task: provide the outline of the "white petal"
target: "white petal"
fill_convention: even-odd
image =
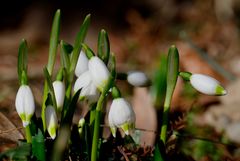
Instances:
[[[190,78],[190,82],[193,87],[200,92],[205,94],[212,95],[222,95],[226,94],[226,92],[217,80],[209,76],[201,74],[192,74],[192,76]],[[220,94],[218,90],[218,89],[221,88],[220,91],[221,89]]]
[[[53,84],[54,91],[56,99],[58,109],[59,108],[60,108],[60,112],[63,106],[65,95],[65,86],[63,82],[61,81],[54,81]]]
[[[107,67],[101,59],[96,56],[93,56],[90,60],[88,66],[92,80],[95,85],[100,91],[102,91],[104,87],[107,82],[110,75],[109,71]]]
[[[84,87],[88,86],[90,84],[91,80],[90,73],[87,71],[85,72],[81,75],[79,76],[81,77],[78,77],[74,85],[74,92],[77,92],[78,90],[83,88]]]
[[[78,59],[75,71],[75,75],[78,77],[86,71],[88,70],[88,63],[89,61],[86,55],[83,51],[81,51]]]
[[[120,127],[124,124],[126,123],[130,124],[134,124],[135,122],[135,115],[133,110],[131,106],[125,99],[121,98],[116,98],[118,99],[114,99],[111,105],[109,113],[110,120],[108,120],[112,122],[109,122],[110,126],[113,124],[115,126]]]
[[[27,85],[21,85],[17,93],[16,98],[15,104],[17,112],[21,118],[24,124],[24,120],[26,122],[30,122],[30,120],[35,111],[35,106],[33,94],[29,86]]]
[[[45,114],[46,120],[46,124],[48,132],[52,139],[54,139],[56,136],[56,131],[58,122],[57,119],[56,113],[54,107],[52,105],[48,105],[46,108]]]
[[[145,73],[138,71],[132,71],[134,72],[129,72],[127,78],[127,80],[129,83],[130,84],[137,87],[142,87],[148,85],[149,81],[149,80]]]

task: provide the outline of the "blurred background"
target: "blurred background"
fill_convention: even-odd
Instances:
[[[22,134],[15,130],[7,133],[1,132],[10,129],[22,126],[14,105],[15,96],[18,88],[17,71],[17,63],[18,45],[23,37],[27,40],[29,48],[29,68],[30,85],[33,89],[36,102],[41,105],[43,78],[42,68],[46,65],[48,57],[49,38],[53,16],[57,8],[62,10],[60,38],[72,44],[86,14],[91,13],[91,25],[86,40],[87,44],[96,52],[98,32],[103,28],[108,32],[111,45],[111,51],[115,53],[117,62],[118,71],[139,70],[146,72],[149,77],[153,79],[162,57],[166,54],[170,45],[175,44],[180,52],[180,67],[182,71],[207,74],[219,80],[228,89],[228,95],[223,97],[205,96],[196,92],[187,84],[180,79],[175,92],[172,107],[173,117],[177,118],[173,122],[174,127],[195,136],[206,137],[219,143],[206,142],[181,136],[179,146],[185,154],[190,155],[197,160],[217,160],[225,158],[235,160],[240,158],[240,110],[239,106],[240,88],[240,36],[239,32],[240,22],[240,0],[117,0],[113,1],[107,0],[73,1],[28,1],[7,1],[0,5],[0,133],[0,151],[15,146],[16,140],[22,138]],[[137,127],[149,130],[156,130],[156,115],[151,98],[151,90],[144,88],[134,89],[125,84],[120,82],[125,94],[131,100],[137,114]],[[154,142],[155,133],[143,131],[140,135],[140,143],[150,145]],[[149,115],[144,114],[149,110]]]

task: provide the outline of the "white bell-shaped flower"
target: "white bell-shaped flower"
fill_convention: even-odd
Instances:
[[[103,89],[107,82],[109,78],[110,74],[110,73],[107,67],[101,59],[96,56],[94,56],[89,60],[88,67],[90,72],[91,78],[95,86],[101,91],[103,91]]]
[[[148,86],[149,84],[149,80],[145,73],[144,73],[140,71],[130,71],[132,72],[128,72],[127,79],[128,83],[132,85],[133,86],[137,87],[141,87]]]
[[[193,87],[200,92],[209,95],[225,95],[227,93],[226,91],[220,84],[217,80],[209,76],[201,74],[192,74],[190,77],[190,82]]]
[[[86,99],[90,102],[89,103],[97,102],[98,99],[100,94],[98,90],[97,89],[97,88],[93,83],[91,79],[90,73],[91,72],[87,71],[85,72],[79,77],[78,78],[75,83],[74,86],[74,92],[76,92],[80,89],[81,89],[80,96],[80,100]]]
[[[15,103],[16,108],[17,112],[19,115],[23,123],[23,126],[26,127],[30,122],[31,118],[33,115],[35,111],[35,106],[33,94],[29,86],[27,85],[21,85],[17,93]]]
[[[56,135],[56,132],[58,124],[57,116],[54,108],[52,105],[48,105],[46,108],[45,113],[46,122],[47,130],[52,139],[55,139]]]
[[[108,117],[109,124],[113,136],[116,137],[116,128],[122,128],[126,135],[129,135],[129,130],[130,130],[134,129],[135,125],[135,114],[130,104],[123,98],[117,98],[115,99],[114,99],[110,107],[110,109]]]
[[[88,63],[89,61],[86,55],[82,50],[79,55],[79,56],[75,70],[75,75],[78,77],[86,71],[88,70]]]
[[[63,106],[65,95],[65,84],[61,81],[57,80],[53,82],[53,86],[56,100],[58,111],[61,111]]]

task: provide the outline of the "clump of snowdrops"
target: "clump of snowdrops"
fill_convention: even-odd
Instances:
[[[18,60],[18,75],[20,87],[17,92],[15,106],[25,130],[26,141],[30,152],[26,159],[49,160],[61,160],[72,154],[74,148],[80,160],[90,160],[94,161],[99,160],[101,145],[103,144],[102,131],[103,117],[106,106],[106,101],[111,100],[110,111],[106,114],[108,117],[108,124],[113,138],[120,137],[116,135],[119,128],[128,137],[135,128],[135,124],[136,116],[130,103],[122,96],[121,91],[116,82],[117,79],[125,80],[133,86],[140,87],[151,86],[151,80],[142,71],[131,71],[124,73],[118,73],[114,54],[110,50],[110,44],[107,32],[102,29],[99,33],[98,37],[97,52],[93,52],[84,41],[90,22],[90,15],[86,16],[76,37],[74,44],[72,45],[59,38],[60,26],[60,10],[57,10],[53,20],[52,29],[50,37],[49,56],[48,62],[43,70],[45,80],[44,83],[41,117],[37,117],[35,113],[35,107],[34,96],[28,81],[27,70],[27,56],[28,50],[26,41],[22,40],[19,47]],[[179,71],[179,56],[177,48],[173,45],[169,49],[167,61],[166,86],[164,106],[161,118],[162,121],[158,123],[160,128],[156,142],[156,146],[152,160],[164,160],[164,148],[168,135],[167,135],[169,120],[168,116],[170,109],[171,101],[177,80],[179,76],[185,80],[190,82],[195,89],[202,93],[210,95],[225,95],[226,91],[217,80],[209,76],[201,74],[193,74],[189,72],[183,72]],[[87,103],[89,111],[85,118],[80,118],[77,126],[72,122],[77,103],[82,101]],[[54,68],[57,52],[60,47],[61,66],[57,69]],[[77,133],[79,140],[73,140],[73,135]],[[73,146],[76,141],[80,141],[79,147]],[[53,75],[55,69],[57,74]]]

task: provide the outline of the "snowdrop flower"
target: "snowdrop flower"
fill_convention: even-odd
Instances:
[[[35,111],[35,107],[33,94],[29,86],[27,85],[21,85],[17,93],[15,103],[16,108],[17,112],[19,115],[23,123],[23,126],[26,127],[30,122],[31,118]]]
[[[200,92],[209,95],[225,95],[227,93],[226,91],[220,84],[217,80],[209,76],[201,74],[192,74],[190,77],[190,82],[193,87]]]
[[[86,55],[82,50],[79,55],[79,56],[75,70],[75,75],[78,77],[86,71],[88,70],[88,63],[89,61]]]
[[[107,82],[110,76],[110,73],[107,67],[101,59],[96,56],[93,56],[89,61],[88,66],[91,78],[95,86],[101,91],[103,91],[103,89]]]
[[[52,139],[55,139],[56,135],[56,133],[58,122],[56,113],[54,107],[52,105],[48,105],[46,108],[45,114],[46,122],[47,130]]]
[[[65,84],[61,81],[57,80],[53,82],[53,86],[56,99],[57,107],[59,111],[61,111],[63,106],[65,95]]]
[[[138,71],[130,71],[132,72],[128,72],[127,79],[128,83],[132,85],[133,86],[137,87],[141,87],[148,86],[149,84],[149,80],[145,73]]]
[[[90,103],[96,102],[97,101],[100,94],[98,90],[97,89],[97,88],[93,83],[91,79],[90,73],[91,72],[87,71],[85,72],[81,75],[79,76],[74,85],[74,92],[76,92],[80,89],[81,89],[80,96],[80,100],[82,100],[86,98]]]
[[[129,135],[129,130],[133,129],[135,126],[135,114],[130,104],[123,98],[118,98],[114,99],[110,107],[110,109],[108,117],[109,124],[113,136],[116,137],[116,128],[122,128],[126,135]]]

